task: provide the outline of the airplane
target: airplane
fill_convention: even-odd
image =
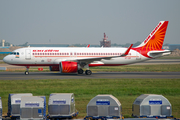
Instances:
[[[15,50],[10,54],[4,57],[3,60],[6,63],[13,65],[21,66],[25,66],[27,68],[25,72],[25,76],[29,74],[29,70],[28,72],[30,66],[49,66],[50,71],[58,71],[61,73],[70,73],[83,74],[84,72],[83,68],[85,68],[86,69],[85,74],[87,75],[91,75],[92,73],[90,69],[89,71],[89,67],[102,66],[116,66],[127,65],[135,63],[141,62],[152,59],[171,54],[171,51],[162,49],[163,44],[168,24],[168,21],[160,21],[158,24],[148,36],[140,45],[136,47],[132,47],[133,45],[132,43],[128,48],[116,47],[118,48],[108,47],[101,47],[97,48],[93,47],[89,47],[89,45],[86,47],[29,47],[17,49]]]

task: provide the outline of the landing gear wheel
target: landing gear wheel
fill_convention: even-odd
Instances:
[[[78,72],[78,74],[83,74],[84,70],[83,72],[83,69],[79,69]]]
[[[25,71],[25,75],[29,75],[29,72],[27,71]]]
[[[87,75],[91,75],[92,74],[91,70],[86,70],[85,73]]]

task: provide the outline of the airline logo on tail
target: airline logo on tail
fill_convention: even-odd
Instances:
[[[158,25],[155,28],[149,35],[149,36],[137,47],[133,49],[139,52],[143,55],[147,57],[148,57],[147,53],[150,51],[153,51],[162,50],[162,48],[166,32],[167,27],[168,25],[168,21],[160,21]]]

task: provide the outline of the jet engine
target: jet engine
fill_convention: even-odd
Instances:
[[[76,62],[66,61],[62,61],[62,63],[61,61],[59,65],[60,71],[60,73],[76,73],[78,70],[78,63]]]

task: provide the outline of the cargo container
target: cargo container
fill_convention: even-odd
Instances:
[[[42,120],[46,119],[46,97],[44,96],[23,96],[21,99],[21,103],[20,108],[21,112],[20,113],[20,119],[23,120],[31,120],[29,119],[36,120]]]
[[[135,117],[143,117],[141,118],[145,117],[152,118],[152,117],[159,118],[170,118],[174,117],[172,115],[172,107],[170,102],[165,97],[161,95],[151,94],[143,94],[138,97],[137,97],[132,106],[132,112],[133,112],[132,116]]]
[[[118,118],[122,118],[121,112],[122,114],[122,108],[121,104],[117,98],[116,98],[112,95],[97,95],[97,96],[90,100],[90,101],[87,105],[87,116],[83,119],[109,119]]]
[[[0,120],[2,120],[2,101],[0,96]]]
[[[24,96],[33,96],[32,93],[19,93],[17,94],[9,94],[8,101],[8,111],[7,116],[13,118],[19,118],[20,116],[20,111],[21,97]]]
[[[48,117],[49,119],[58,118],[62,119],[63,118],[68,118],[70,119],[78,115],[78,113],[75,108],[75,101],[74,94],[72,93],[54,93],[50,94],[48,105]]]

